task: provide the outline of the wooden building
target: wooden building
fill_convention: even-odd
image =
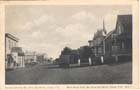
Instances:
[[[103,21],[103,29],[98,29],[97,31],[94,35],[93,40],[89,40],[88,43],[89,41],[89,45],[92,49],[92,52],[93,56],[98,56],[96,57],[103,55],[104,54],[104,50],[103,41],[106,36],[107,30],[106,32],[105,26]]]
[[[116,25],[115,30],[114,30],[109,33],[108,34],[104,40],[105,51],[105,55],[110,55],[115,57],[117,62],[120,58],[121,60],[124,59],[131,59],[132,57],[132,15],[118,15],[117,20],[117,21]]]

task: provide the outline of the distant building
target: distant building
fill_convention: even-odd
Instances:
[[[37,59],[37,62],[42,63],[46,62],[48,59],[48,58],[47,54],[43,53],[38,54],[36,55]]]
[[[105,53],[107,54],[111,54],[111,55],[116,57],[116,60],[118,60],[118,58],[124,58],[122,57],[126,56],[130,58],[131,57],[132,59],[132,15],[118,15],[116,26],[115,30],[110,32],[107,37],[106,37],[104,41],[105,41]]]
[[[25,61],[26,65],[28,63],[36,63],[37,61],[37,56],[36,52],[25,52]]]
[[[25,67],[25,62],[24,64],[25,57],[24,56],[24,52],[23,52],[21,47],[13,47],[11,51],[11,54],[14,60],[15,64],[14,66],[17,67]]]
[[[103,29],[98,29],[97,31],[94,35],[93,40],[89,40],[88,43],[89,41],[89,45],[92,49],[92,53],[96,56],[100,56],[104,54],[104,50],[103,41],[106,36],[107,30],[106,32],[105,26],[103,21]]]

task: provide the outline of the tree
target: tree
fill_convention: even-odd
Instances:
[[[80,60],[84,62],[88,62],[89,57],[91,56],[92,52],[91,48],[88,46],[84,46],[80,48],[79,51]]]
[[[71,54],[71,50],[72,51],[69,47],[65,47],[61,53],[61,55],[67,55]]]

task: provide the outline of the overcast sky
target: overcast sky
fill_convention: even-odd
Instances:
[[[122,14],[131,14],[131,7],[129,6],[85,6],[87,5],[79,6],[74,6],[70,5],[64,6],[55,6],[57,5],[43,6],[39,5],[37,6],[6,6],[6,15],[5,20],[6,18],[6,25],[5,23],[6,28],[6,32],[10,33],[20,39],[19,44],[20,47],[23,47],[24,50],[33,51],[35,51],[39,53],[47,53],[49,57],[51,57],[55,58],[59,56],[62,49],[66,46],[67,46],[73,49],[78,48],[84,45],[88,45],[88,40],[92,39],[94,34],[97,30],[98,29],[102,29],[103,25],[103,20],[104,20],[107,31],[108,32],[114,29],[115,28],[117,15]]]

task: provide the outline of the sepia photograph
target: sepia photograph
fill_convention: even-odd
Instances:
[[[5,85],[22,84],[84,84],[132,84],[132,61],[133,63],[132,54],[132,42],[133,22],[132,5],[6,5],[5,8]]]

